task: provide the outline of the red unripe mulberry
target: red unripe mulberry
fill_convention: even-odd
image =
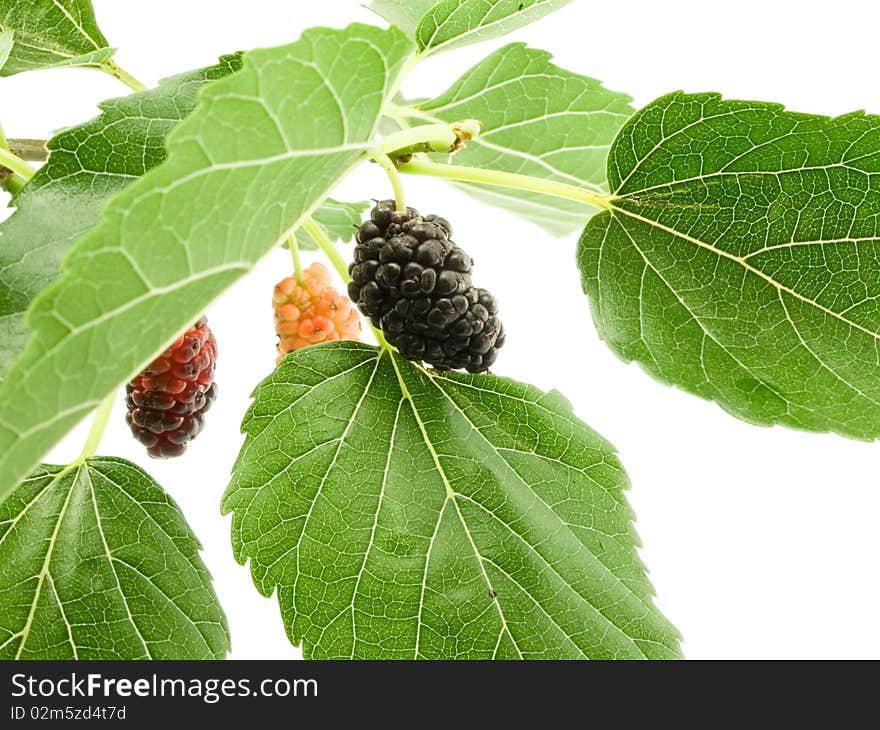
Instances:
[[[126,420],[136,438],[147,447],[148,454],[155,458],[177,457],[185,452],[187,443],[199,434],[204,424],[204,415],[216,397],[217,387],[213,381],[217,350],[216,341],[204,318],[202,318],[182,335],[161,355],[128,384],[126,402],[128,409]]]

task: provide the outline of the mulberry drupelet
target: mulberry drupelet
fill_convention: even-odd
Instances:
[[[432,215],[422,217],[416,210],[397,211],[393,200],[378,202],[368,219],[359,229],[350,273],[349,296],[384,334],[389,343],[396,346],[405,359],[427,362],[439,370],[466,369],[471,372],[484,372],[493,364],[504,341],[504,333],[494,298],[485,290],[473,286],[471,278],[473,260],[451,240],[452,231],[449,222],[443,218]]]
[[[187,443],[199,434],[204,425],[204,415],[216,397],[217,388],[213,381],[217,348],[215,339],[204,318],[202,318],[180,337],[159,357],[127,385],[127,421],[135,437],[147,447],[148,454],[155,458],[177,457],[185,452]]]

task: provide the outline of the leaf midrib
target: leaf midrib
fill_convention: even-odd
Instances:
[[[690,307],[681,295],[661,273],[638,245],[633,237],[622,223],[611,215],[612,219],[621,229],[629,239],[631,243],[644,262],[646,270],[650,269],[669,290],[680,304],[693,319],[705,337],[707,337],[758,382],[760,382],[785,403],[789,402],[787,398],[776,390],[768,383],[753,372],[750,367],[728,350],[707,327],[702,320]],[[640,336],[652,358],[654,357],[644,338],[644,330],[642,320],[642,308],[640,300]],[[604,238],[600,250],[600,262],[605,243]]]
[[[871,330],[822,305],[816,301],[778,282],[771,276],[750,264],[747,259],[725,251],[712,244],[676,230],[657,221],[647,218],[618,205],[613,199],[610,205],[610,215],[621,214],[703,248],[722,258],[730,260],[740,265],[748,272],[760,278],[773,286],[778,290],[786,293],[798,300],[815,307],[820,311],[868,335],[874,339],[880,341],[880,333]]]
[[[607,616],[603,610],[592,603],[587,598],[571,587],[566,578],[559,573],[556,569],[526,538],[486,507],[467,495],[459,494],[463,498],[471,502],[488,514],[520,541],[533,553],[559,578],[560,582],[591,607],[640,651],[636,640]],[[552,513],[564,528],[579,544],[583,544],[571,527],[535,490],[501,454],[496,446],[486,438],[477,426],[458,405],[451,396],[435,382],[435,386],[449,401],[466,421],[481,438],[496,454],[498,458],[516,477],[525,488]],[[621,587],[634,597],[646,609],[646,615],[650,614],[653,609],[651,605],[634,591],[596,557],[592,556],[598,565]],[[498,420],[494,419],[473,401],[465,396],[471,407],[489,417],[490,421],[506,433],[516,442],[516,436],[508,431]],[[602,488],[619,506],[622,501],[615,498],[606,489]],[[525,591],[532,601],[540,605],[535,597]],[[525,455],[532,452],[524,450],[518,453]],[[427,377],[433,381],[433,376],[426,372]],[[583,475],[595,484],[595,479]],[[589,549],[584,544],[583,549],[589,553]],[[605,535],[613,540],[615,536]],[[542,611],[546,612],[541,605]]]
[[[94,46],[94,50],[88,51],[82,53],[61,44],[53,43],[47,38],[32,32],[25,28],[13,28],[0,25],[0,30],[11,30],[14,34],[14,44],[26,46],[34,51],[48,53],[67,60],[71,60],[90,55],[96,51],[105,50],[106,47],[100,45],[71,19],[72,24],[80,31],[82,36]]]
[[[477,547],[469,528],[456,499],[457,494],[452,487],[444,468],[440,462],[438,454],[432,442],[416,405],[400,372],[396,356],[392,353],[388,353],[401,390],[402,398],[408,401],[422,436],[424,443],[430,454],[446,490],[446,496],[444,503],[439,512],[437,524],[434,531],[435,538],[448,502],[454,505],[457,515],[478,563],[488,591],[492,591],[493,587],[483,562],[484,558]],[[518,654],[522,660],[522,653],[512,633],[509,629],[500,601],[496,596],[492,600],[497,610],[502,626],[502,634],[505,630],[510,637]],[[425,573],[422,584],[422,596],[419,607],[419,628],[421,625],[421,615],[424,602],[424,590],[426,585],[430,554],[430,548],[426,553],[426,562]],[[416,658],[419,654],[419,644],[417,639],[415,650]],[[381,349],[377,359],[381,359],[383,351]]]
[[[661,183],[621,193],[619,189],[615,194],[619,200],[634,199],[638,196],[658,190],[667,190],[671,193],[675,192],[675,188],[694,182],[712,182],[719,178],[730,177],[738,178],[771,176],[778,177],[793,173],[810,172],[821,172],[833,169],[845,169],[869,177],[880,174],[876,172],[867,171],[850,165],[847,160],[835,163],[785,168],[778,170],[734,170],[722,169],[708,173],[685,178],[676,179],[669,182]],[[727,163],[726,167],[740,159],[736,158]],[[752,148],[747,152],[751,154],[756,148]]]
[[[78,467],[53,529],[45,557],[40,572],[29,612],[24,626],[20,634],[21,640],[15,658],[20,659],[30,633],[37,606],[44,582],[49,573],[51,560],[62,522],[66,514],[79,472]],[[54,486],[69,472],[77,466],[71,465],[58,472],[50,481],[46,487],[27,507],[29,508]],[[3,644],[8,643],[16,636],[12,636]]]
[[[444,481],[449,491],[448,498],[454,501],[457,496],[472,503],[487,513],[511,534],[525,545],[558,579],[582,601],[593,608],[610,625],[619,630],[622,636],[644,655],[635,638],[627,634],[623,627],[619,626],[600,608],[591,603],[587,598],[572,588],[565,577],[561,575],[549,561],[524,537],[483,505],[477,502],[467,495],[457,492],[452,488],[443,472]],[[506,459],[501,455],[496,447],[486,437],[449,394],[439,384],[436,377],[426,370],[419,368],[420,373],[428,379],[453,406],[483,441],[487,443],[500,460],[516,477],[524,487],[550,511],[579,544],[583,545],[578,536],[573,533],[571,526],[560,517]],[[606,566],[594,556],[596,563],[602,567],[619,585],[636,599],[645,608],[647,616],[654,609],[647,603]],[[442,467],[439,462],[439,458],[428,435],[423,427],[421,420],[417,415],[423,437],[435,459],[435,464],[442,472]],[[470,538],[470,531],[456,501],[456,509],[463,526]],[[472,540],[471,544],[477,558],[482,565],[483,559],[491,563],[488,558],[484,558]],[[530,592],[524,590],[525,594],[546,614],[546,610]],[[515,440],[515,436],[508,431],[496,420],[489,419]],[[471,400],[465,396],[468,403],[477,410],[489,416]],[[568,641],[577,646],[568,634],[560,628]],[[512,633],[507,630],[518,652],[520,652]],[[484,576],[490,589],[493,587],[487,575],[484,570]],[[409,397],[414,412],[416,409],[414,401]],[[500,613],[500,600],[496,597],[495,602],[499,604]],[[529,405],[537,406],[539,404],[529,403]],[[595,483],[595,479],[589,478],[591,482]],[[459,381],[450,381],[457,385]],[[578,645],[578,651],[584,652]],[[397,358],[392,357],[392,363]],[[400,386],[405,387],[402,381]]]
[[[146,641],[134,619],[126,596],[122,588],[111,551],[108,544],[101,519],[94,486],[87,466],[83,466],[87,480],[99,535],[109,565],[113,574],[116,584],[116,588],[120,596],[131,626],[142,645],[147,658],[153,658]]]
[[[547,3],[550,0],[540,0],[527,7],[488,23],[482,23],[501,1],[499,0],[490,1],[490,7],[484,14],[477,25],[435,46],[431,45],[442,27],[448,24],[457,12],[466,6],[468,0],[463,0],[459,6],[455,8],[451,14],[438,24],[432,14],[432,21],[436,24],[433,32],[420,55],[425,58],[442,50],[452,44],[458,43],[472,36],[477,35],[495,26],[503,23]]]
[[[764,386],[784,403],[791,404],[789,398],[777,390],[764,378],[756,374],[751,368],[724,345],[693,310],[675,288],[657,268],[637,243],[635,239],[621,222],[615,219],[611,217],[629,239],[631,244],[645,263],[645,271],[650,270],[671,293],[699,327],[704,336],[708,338],[753,378]],[[819,356],[806,342],[790,314],[784,300],[782,289],[777,289],[778,297],[790,326],[803,347],[816,362],[846,387],[868,401],[880,406],[880,401],[868,395],[822,360]],[[804,404],[798,404],[798,407],[811,413],[831,419],[841,427],[845,428],[847,424]],[[647,349],[647,343],[644,338],[640,320],[640,335]],[[643,309],[640,302],[640,317]]]
[[[198,551],[202,548],[194,536],[188,535],[176,536],[172,534],[161,524],[157,520],[145,506],[146,502],[137,500],[124,486],[107,473],[99,470],[103,479],[117,488],[130,504],[152,523],[159,532],[167,537],[170,542],[176,546],[197,572],[201,572],[198,562]],[[95,465],[102,464],[109,466],[117,465],[114,461],[98,457],[90,459],[90,463]],[[190,543],[187,547],[188,555],[177,542],[182,538]],[[172,507],[168,502],[153,502],[156,506],[167,507]]]
[[[100,48],[99,45],[85,29],[58,0],[52,0],[53,4],[67,17],[70,22],[80,33],[87,40],[94,46],[96,50]]]

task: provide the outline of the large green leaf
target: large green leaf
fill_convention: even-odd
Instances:
[[[11,53],[14,41],[14,31],[0,31],[0,73],[2,70]]]
[[[389,353],[358,343],[333,343],[293,352],[258,389],[242,428],[248,434],[224,500],[224,510],[233,513],[233,545],[238,561],[249,561],[256,587],[267,597],[276,591],[291,641],[302,646],[306,658],[490,659],[494,658],[667,658],[679,656],[678,635],[652,604],[652,590],[636,552],[637,539],[624,493],[628,482],[611,446],[574,416],[563,396],[490,375],[432,374]]]
[[[77,243],[64,261],[64,274],[33,302],[27,323],[35,332],[0,387],[0,498],[35,466],[45,452],[108,394],[162,351],[166,344],[195,320],[209,303],[294,230],[347,172],[365,158],[383,107],[413,46],[400,31],[353,24],[344,30],[310,29],[295,44],[247,53],[242,70],[203,89],[197,109],[168,136],[168,159],[115,196],[105,209],[103,222]]]
[[[150,476],[138,467],[121,459],[93,458],[78,466],[42,466],[0,506],[0,659],[221,659],[229,649],[229,635],[225,618],[199,554],[201,547],[175,503]]]
[[[36,294],[58,277],[62,258],[72,244],[85,232],[99,222],[102,209],[110,198],[165,158],[164,137],[195,107],[198,93],[206,83],[237,70],[241,65],[240,56],[228,56],[218,65],[165,80],[155,89],[101,104],[102,114],[89,122],[65,130],[49,141],[50,158],[15,200],[16,212],[0,225],[0,378],[5,374],[24,346],[29,333],[25,321],[25,312]]]
[[[528,24],[568,4],[573,0],[441,0],[421,19],[415,31],[415,38],[421,52],[424,55],[502,36]]]
[[[789,112],[777,104],[723,100],[719,95],[674,93],[647,106],[624,127],[611,150],[607,172],[614,196],[611,210],[594,217],[586,227],[579,247],[579,263],[599,333],[622,359],[639,361],[655,377],[712,400],[743,419],[875,440],[880,431],[880,117],[856,113],[834,119]]]
[[[0,10],[0,30],[13,32],[11,52],[5,64],[0,63],[0,76],[6,76],[27,70],[51,67],[100,65],[109,61],[113,53],[97,24],[90,0],[5,0]]]
[[[598,81],[564,70],[553,64],[549,53],[528,48],[522,44],[511,44],[490,55],[453,84],[451,88],[437,98],[419,103],[418,108],[440,121],[452,122],[466,118],[479,119],[483,124],[481,135],[456,156],[456,164],[520,173],[577,185],[599,192],[606,191],[606,162],[608,151],[616,133],[633,112],[629,96],[605,89]],[[540,195],[484,186],[463,185],[473,194],[488,202],[517,212],[555,234],[562,235],[581,229],[586,219],[597,210],[581,204]]]
[[[367,7],[414,38],[419,23],[428,11],[437,4],[438,0],[371,0]]]

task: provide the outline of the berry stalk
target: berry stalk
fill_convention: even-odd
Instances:
[[[95,455],[99,446],[111,414],[115,399],[115,391],[101,402],[95,413],[94,420],[79,457],[76,463],[83,463],[87,459]]]
[[[314,262],[303,273],[303,279],[301,283],[290,277],[284,278],[274,287],[272,300],[276,333],[278,337],[276,362],[280,362],[286,355],[301,348],[326,342],[344,340],[359,341],[361,330],[360,317],[352,302],[344,295],[333,288],[329,271],[322,263]]]
[[[295,233],[292,233],[288,240],[288,244],[291,254],[294,271],[294,277],[297,283],[301,285],[304,283],[302,263],[301,263],[299,247]]]
[[[309,217],[303,221],[302,226],[306,230],[329,260],[346,285],[352,281],[349,272],[349,267],[321,226],[313,218]],[[389,351],[395,350],[387,341],[382,332],[367,320],[370,327],[380,347]]]
[[[377,151],[374,154],[374,159],[385,171],[391,183],[393,191],[396,209],[399,211],[406,211],[405,195],[402,182],[396,166],[393,160],[386,154]]]
[[[327,256],[334,268],[346,284],[350,281],[350,277],[347,264],[325,232],[323,228],[311,217],[307,217],[302,223],[302,227],[315,241],[324,254]]]

